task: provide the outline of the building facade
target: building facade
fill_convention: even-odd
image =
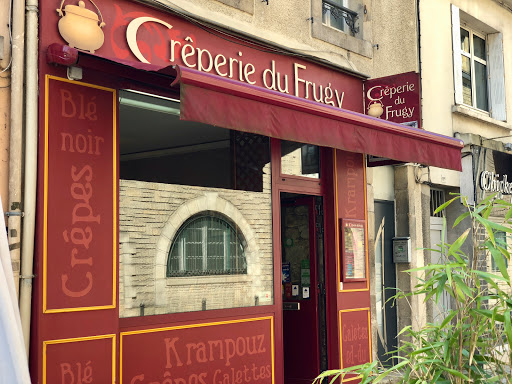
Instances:
[[[359,364],[382,356],[396,344],[396,331],[407,325],[419,326],[442,315],[443,308],[425,307],[420,296],[394,307],[384,304],[393,287],[409,292],[416,283],[402,271],[431,262],[435,255],[421,249],[440,242],[442,219],[432,213],[451,191],[473,195],[476,202],[501,185],[506,196],[509,129],[506,113],[510,90],[506,52],[511,39],[507,27],[511,13],[505,1],[466,1],[312,1],[303,3],[247,0],[99,1],[39,3],[37,195],[30,357],[33,382],[68,382],[187,383],[296,382],[311,379],[322,370]],[[410,238],[410,260],[393,262],[393,238]],[[449,225],[462,209],[456,205],[445,213]],[[459,234],[449,230],[447,240],[452,242]]]

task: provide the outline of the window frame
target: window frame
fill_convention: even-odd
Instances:
[[[341,28],[336,27],[338,26],[333,26],[331,23],[331,17],[335,17],[331,12],[331,5],[327,3],[329,6],[324,13],[324,5],[325,1],[323,0],[322,1],[322,24],[327,27],[332,28],[338,31],[345,32],[345,33],[350,32],[345,29],[349,26],[346,25],[345,17],[343,17],[341,24]],[[340,0],[342,4],[340,5],[343,7],[347,7],[347,0]],[[326,17],[326,21],[328,22],[324,22],[324,14]]]
[[[478,108],[477,103],[476,82],[475,61],[485,66],[486,73],[486,77],[489,78],[488,65],[488,49],[487,36],[474,31],[474,30],[466,26],[460,26],[460,30],[468,31],[469,37],[469,53],[461,49],[461,55],[468,58],[470,61],[470,67],[471,97],[471,104],[464,103],[463,99],[463,104],[471,107],[486,113],[490,113],[489,92],[489,81],[486,81],[486,87],[485,91],[486,97],[487,109]],[[474,54],[474,37],[476,36],[485,41],[485,53],[486,61],[480,58]],[[464,71],[462,71],[462,76],[464,76]]]
[[[502,126],[501,122],[507,122],[506,98],[505,75],[503,40],[503,33],[462,11],[452,3],[451,5],[453,70],[454,102],[453,112],[458,112],[471,117],[484,120],[497,125]],[[482,110],[464,103],[463,96],[462,69],[462,54],[460,34],[461,34],[461,28],[466,30],[477,31],[476,35],[480,37],[485,35],[486,47],[487,93],[488,111]]]
[[[181,277],[214,276],[247,275],[247,259],[245,253],[247,247],[247,243],[241,231],[231,219],[215,211],[203,211],[188,218],[179,229],[172,240],[168,255],[166,276],[168,278]],[[182,236],[188,228],[199,220],[204,219],[215,219],[222,223],[226,228],[231,230],[235,237],[235,244],[242,247],[241,255],[234,256],[235,258],[240,257],[245,261],[245,268],[235,271],[232,269],[226,269],[226,263],[228,256],[226,252],[226,235],[223,231],[223,269],[208,272],[208,258],[209,254],[208,250],[210,242],[208,236],[208,230],[211,229],[206,223],[202,226],[201,231],[202,253],[201,257],[202,261],[200,269],[187,270],[187,257],[191,255],[181,254],[182,262],[178,261],[180,271],[171,270],[172,254],[176,247],[183,247],[184,237]]]
[[[357,2],[357,6],[349,7],[359,15],[358,21],[359,31],[353,36],[349,33],[327,25],[322,22],[323,1],[315,0],[311,0],[311,16],[309,20],[311,20],[311,36],[315,39],[322,41],[358,54],[368,58],[373,58],[373,48],[372,44],[368,39],[369,30],[364,28],[364,8],[362,0]]]

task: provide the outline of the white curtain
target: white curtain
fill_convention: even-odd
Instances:
[[[30,383],[27,359],[25,350],[17,301],[14,281],[5,224],[5,218],[0,197],[0,206],[1,210],[0,227],[0,384],[21,384]]]

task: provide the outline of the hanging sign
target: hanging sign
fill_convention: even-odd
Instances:
[[[365,99],[365,110],[367,115],[402,124],[416,128],[420,128],[421,122],[421,109],[420,78],[418,73],[414,72],[407,73],[368,80],[364,83]]]

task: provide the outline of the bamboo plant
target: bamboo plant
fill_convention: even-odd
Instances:
[[[456,383],[512,383],[512,357],[511,353],[512,333],[511,315],[512,307],[512,291],[511,280],[507,267],[510,257],[506,242],[496,236],[497,232],[512,234],[512,204],[493,195],[476,205],[469,204],[465,197],[457,195],[436,209],[436,214],[452,204],[462,202],[465,212],[455,220],[453,227],[467,227],[457,240],[451,244],[442,241],[438,248],[430,249],[431,252],[439,252],[443,262],[405,271],[409,273],[417,273],[421,276],[411,293],[398,292],[391,300],[406,300],[413,295],[425,295],[425,302],[433,300],[433,305],[437,305],[441,296],[445,291],[451,298],[452,305],[443,312],[444,319],[428,323],[418,329],[408,326],[400,330],[401,342],[397,350],[390,352],[396,359],[397,363],[390,367],[376,361],[362,365],[324,372],[316,378],[315,383],[332,383],[358,375],[361,383],[372,383],[387,382],[392,376],[395,383]],[[496,209],[506,213],[500,222],[490,221],[490,216]],[[461,250],[464,243],[469,243],[472,251],[468,255]],[[494,260],[495,269],[488,268],[489,260]],[[444,219],[442,239],[446,230],[446,219]]]

